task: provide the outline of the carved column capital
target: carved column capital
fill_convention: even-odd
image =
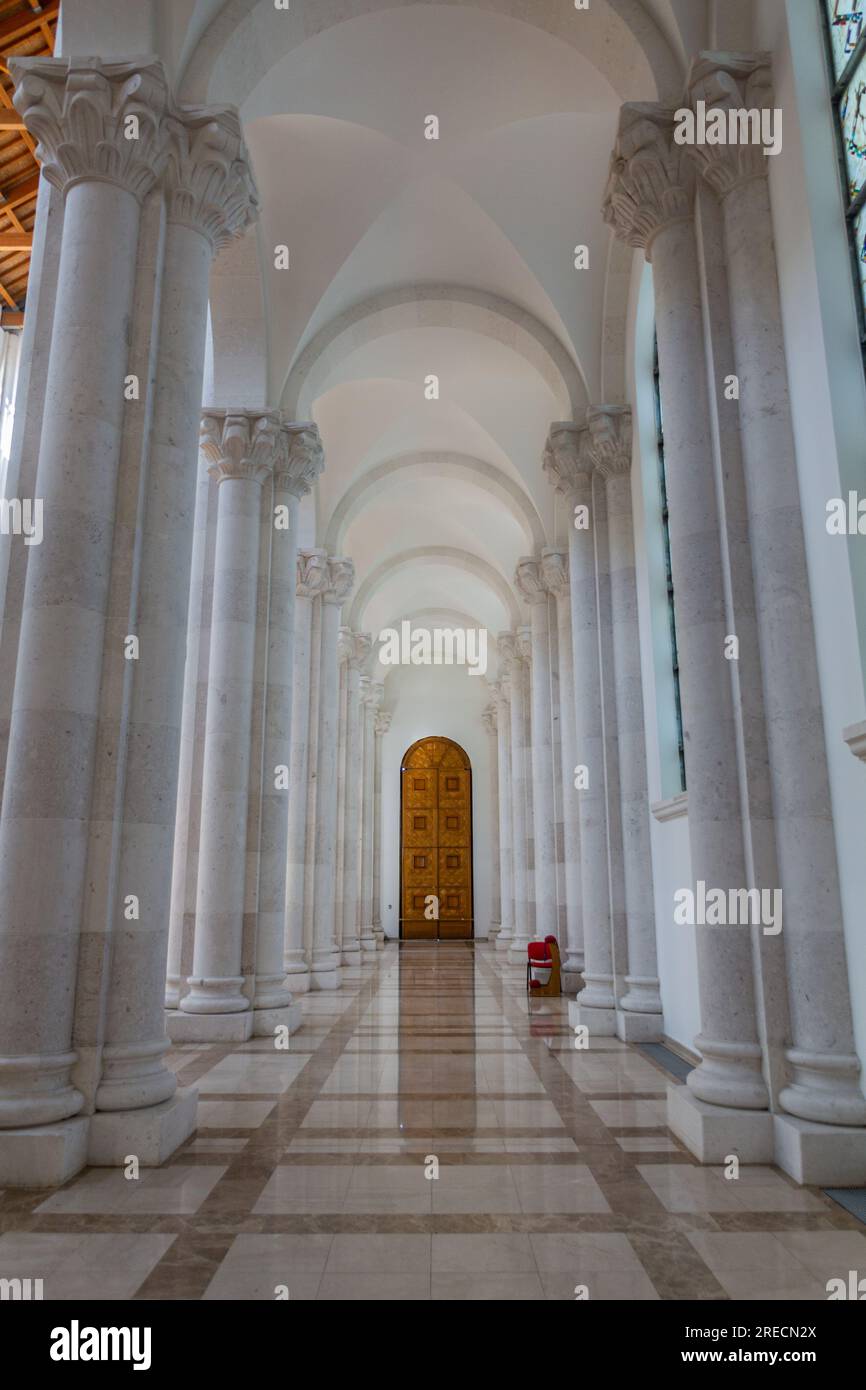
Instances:
[[[349,668],[360,671],[367,675],[373,651],[373,640],[370,634],[354,632],[350,627],[344,626],[339,629],[338,648],[339,659],[345,662]]]
[[[551,425],[543,456],[543,470],[549,481],[559,494],[569,499],[577,492],[588,485],[591,477],[592,464],[587,452],[588,432],[586,426],[580,426],[573,422],[558,422]]]
[[[570,598],[570,591],[568,550],[558,547],[548,547],[542,551],[542,569],[544,580],[548,590],[557,600]]]
[[[327,553],[323,550],[312,549],[299,551],[297,565],[297,582],[296,593],[298,597],[312,599],[318,596],[327,586],[329,578]]]
[[[631,467],[632,451],[632,419],[630,407],[621,406],[608,406],[588,407],[586,416],[588,431],[587,452],[600,474],[605,478],[628,473]]]
[[[374,731],[377,738],[380,738],[389,731],[392,722],[393,712],[380,709],[376,713],[374,725]]]
[[[769,53],[746,54],[700,53],[692,65],[687,83],[688,99],[691,108],[706,124],[707,141],[687,145],[689,155],[703,176],[722,199],[743,182],[768,176],[768,160],[762,135],[761,112],[771,110],[773,105],[773,87],[771,61]],[[711,113],[721,113],[714,121],[724,124],[725,142],[709,142]],[[738,137],[731,141],[732,132]]]
[[[523,557],[518,560],[515,575],[515,585],[524,600],[531,605],[546,602],[548,595],[543,576],[541,562],[534,557]]]
[[[287,491],[299,498],[309,493],[314,483],[324,469],[324,454],[321,440],[317,426],[310,422],[298,423],[283,424],[284,454],[276,473],[276,485],[280,490]]]
[[[516,645],[518,653],[527,666],[531,663],[532,655],[532,631],[530,626],[525,625],[518,628],[516,634]]]
[[[505,673],[506,679],[510,679],[513,667],[520,664],[521,658],[517,645],[517,638],[515,632],[501,632],[497,638],[497,647],[500,663]]]
[[[621,241],[645,251],[647,259],[651,259],[652,244],[657,234],[671,224],[692,219],[695,182],[695,169],[684,148],[673,141],[675,111],[656,103],[626,103],[621,109],[618,133],[611,158],[608,179],[603,202],[603,217]]]
[[[200,448],[208,462],[208,473],[220,483],[229,480],[247,480],[262,483],[273,471],[281,455],[280,419],[278,412],[241,410],[207,410],[203,416],[200,432]]]
[[[482,718],[486,731],[495,738],[497,734],[498,722],[498,709],[496,703],[491,703],[482,711]]]
[[[39,140],[37,153],[47,179],[64,193],[77,183],[93,181],[113,183],[143,200],[161,177],[167,158],[167,141],[164,121],[168,100],[168,88],[163,64],[155,59],[121,62],[104,62],[96,58],[12,58],[8,67],[15,83],[14,104],[29,130]]]
[[[328,573],[327,585],[322,589],[322,596],[325,603],[341,606],[348,598],[354,585],[355,573],[353,562],[349,558],[332,556],[327,559]]]
[[[237,112],[233,108],[191,107],[174,109],[166,123],[168,139],[166,177],[169,222],[191,227],[206,237],[215,252],[245,231],[258,217],[259,199]]]

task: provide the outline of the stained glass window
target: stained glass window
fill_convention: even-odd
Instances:
[[[840,171],[843,182],[852,259],[855,268],[860,319],[861,341],[866,353],[866,21],[866,7],[856,9],[849,0],[821,0],[826,22],[828,56],[831,72],[832,98],[839,136]]]
[[[661,401],[659,385],[659,366],[657,339],[654,343],[654,391],[660,490],[662,513],[662,526],[670,633],[680,787],[681,791],[686,791],[686,779],[678,655],[678,649],[671,558],[670,538]]]

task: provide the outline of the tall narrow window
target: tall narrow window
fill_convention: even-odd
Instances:
[[[833,105],[839,139],[839,160],[845,200],[845,211],[857,288],[861,343],[866,354],[866,30],[863,7],[853,7],[850,0],[821,0],[824,16],[831,76]]]
[[[654,340],[653,363],[654,397],[658,455],[659,478],[662,512],[662,526],[671,646],[680,785],[682,791],[686,791],[686,779],[676,623],[671,557],[662,414],[659,384],[659,364],[657,340]]]

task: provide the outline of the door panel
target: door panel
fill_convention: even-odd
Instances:
[[[434,736],[417,742],[405,755],[401,772],[401,935],[404,939],[469,938],[473,935],[472,869],[471,770],[466,753],[450,740]],[[439,919],[425,917],[425,901],[431,895],[439,899]]]

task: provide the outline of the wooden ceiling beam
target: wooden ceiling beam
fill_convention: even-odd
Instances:
[[[5,211],[15,207],[37,195],[39,186],[39,174],[37,173],[23,180],[11,187],[3,190],[3,200],[0,204],[0,211]]]
[[[0,313],[0,325],[3,329],[22,328],[24,323],[24,312],[17,310],[11,310],[7,308]]]
[[[0,45],[7,50],[14,43],[41,28],[43,23],[57,18],[60,6],[60,0],[49,0],[39,12],[21,12],[11,15],[0,21]]]
[[[7,130],[22,131],[26,129],[25,123],[17,112],[12,110],[8,111],[0,112],[0,131]]]
[[[33,232],[21,231],[12,232],[0,232],[0,252],[15,250],[31,250],[33,242]]]

